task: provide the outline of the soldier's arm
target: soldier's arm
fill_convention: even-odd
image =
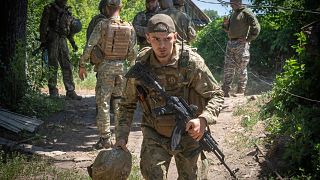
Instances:
[[[90,57],[92,51],[94,47],[95,46],[97,45],[101,38],[102,25],[103,21],[100,21],[95,27],[92,33],[91,34],[87,44],[81,57],[80,58],[79,66],[82,67],[84,67],[84,64],[87,63]]]
[[[119,104],[118,123],[116,124],[115,131],[116,141],[120,140],[121,139],[125,140],[127,142],[133,118],[134,112],[136,108],[136,103],[138,102],[138,98],[136,89],[135,80],[131,78],[127,80],[123,95],[123,99],[122,100]]]
[[[136,59],[137,54],[137,50],[135,46],[136,44],[136,36],[134,28],[133,30],[132,28],[130,40],[128,48],[128,53],[127,60],[131,63],[129,64],[133,65]]]
[[[201,57],[201,56],[196,54],[193,58],[196,58],[194,71],[192,72],[192,76],[194,77],[191,82],[191,87],[193,87],[197,93],[199,93],[202,97],[206,99],[207,103],[203,111],[198,117],[200,118],[204,118],[207,122],[208,124],[212,124],[216,122],[224,101],[223,92],[220,88],[209,69],[206,65],[204,61]]]
[[[246,21],[249,26],[250,26],[248,35],[246,40],[249,42],[250,42],[255,39],[259,35],[260,31],[260,25],[256,17],[251,11],[248,10],[244,12],[246,16]]]
[[[46,6],[43,11],[40,23],[40,28],[39,26],[40,34],[40,40],[41,44],[47,43],[46,42],[46,41],[49,25],[49,21],[50,9],[49,7],[51,6]]]
[[[189,42],[193,41],[196,37],[196,32],[194,28],[194,25],[190,17],[186,15],[186,22],[187,26],[185,27],[187,27],[186,32],[187,32],[188,42]]]
[[[142,23],[142,16],[145,16],[145,14],[141,12],[142,13],[139,13],[135,16],[133,21],[132,23],[135,30],[137,36],[143,37],[146,38],[146,27],[142,26],[141,21]]]

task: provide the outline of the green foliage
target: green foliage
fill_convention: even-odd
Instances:
[[[29,157],[25,155],[18,153],[14,152],[10,154],[6,154],[2,151],[0,145],[0,179],[4,180],[19,179],[29,179],[27,178],[35,179],[33,178],[40,179],[62,179],[69,180],[78,179],[87,180],[91,179],[87,176],[80,175],[75,172],[71,170],[61,170],[53,167],[49,161],[40,157],[32,156],[34,157]]]
[[[64,100],[60,98],[51,98],[47,95],[33,90],[29,90],[22,98],[17,106],[17,107],[16,111],[23,114],[30,116],[35,116],[44,118],[55,112],[62,110],[64,107]]]
[[[203,29],[197,33],[197,38],[195,42],[192,44],[198,49],[198,53],[205,59],[206,63],[211,71],[219,73],[221,73],[223,69],[223,63],[225,51],[225,46],[227,41],[227,37],[226,33],[222,30],[221,24],[222,22],[222,18],[217,18],[219,19],[214,20]]]
[[[311,99],[319,100],[318,90],[320,85],[315,79],[320,79],[319,68],[320,68],[319,57],[308,56],[305,51],[306,38],[303,33],[297,33],[297,45],[292,46],[297,55],[287,60],[284,68],[284,72],[277,76],[274,88],[272,94],[273,99],[264,109],[264,113],[271,117],[266,121],[268,125],[268,130],[275,135],[289,137],[290,141],[286,142],[285,148],[285,152],[283,156],[284,160],[290,165],[290,170],[288,170],[288,174],[294,174],[298,177],[311,177],[315,179],[319,178],[320,174],[320,160],[319,147],[320,139],[319,135],[320,131],[320,107]]]

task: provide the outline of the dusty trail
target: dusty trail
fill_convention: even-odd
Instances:
[[[77,172],[86,174],[86,167],[90,165],[99,151],[92,148],[92,145],[98,140],[97,129],[95,125],[95,100],[93,95],[86,95],[80,102],[71,100],[66,101],[66,107],[64,111],[58,113],[46,120],[45,126],[38,133],[46,135],[45,140],[34,142],[34,145],[43,148],[44,151],[48,151],[50,156],[55,160],[55,165],[62,168],[74,169]],[[236,106],[246,103],[248,97],[234,97],[225,99],[225,107],[222,111],[216,124],[210,127],[213,135],[225,155],[226,162],[232,169],[239,168],[237,175],[239,179],[261,179],[261,172],[265,169],[255,159],[256,152],[254,148],[245,146],[245,140],[244,135],[248,135],[240,125],[240,118],[234,118],[232,113]],[[139,159],[140,148],[142,140],[142,134],[139,128],[139,122],[135,119],[135,123],[130,134],[128,148],[136,158],[134,162],[138,163]],[[208,179],[231,179],[224,166],[220,164],[217,158],[212,153],[207,155],[209,159],[210,166]],[[168,175],[168,179],[177,179],[177,174],[173,161],[170,166]],[[263,126],[255,127],[255,135],[259,136],[263,136]]]

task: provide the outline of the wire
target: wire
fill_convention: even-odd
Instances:
[[[264,5],[259,5],[245,4],[241,4],[249,7],[269,8],[273,8],[287,11],[291,11],[302,12],[316,14],[320,14],[320,11],[307,10],[301,9],[289,8],[278,6],[274,6],[268,5],[270,6]],[[213,2],[202,0],[196,0],[203,3],[212,4],[224,4],[222,5],[232,4],[229,2],[224,1],[220,0],[216,0],[219,2],[215,3],[217,2]]]
[[[286,90],[283,89],[279,89],[282,91],[286,93],[295,97],[301,98],[302,99],[314,102],[320,103],[320,101],[318,100],[312,99],[298,95],[292,93]],[[247,72],[253,75],[253,76],[259,80],[267,85],[271,86],[272,88],[273,84],[266,81],[262,79],[257,75],[254,73],[250,71]],[[223,53],[226,54],[226,52],[220,44],[216,39],[211,33],[208,33],[220,48]],[[237,67],[238,68],[240,67],[238,63],[232,58],[229,57],[234,63]],[[200,17],[195,13],[198,19]],[[222,2],[224,1],[218,0],[220,3],[220,1]],[[203,0],[199,0],[197,1],[201,1]]]

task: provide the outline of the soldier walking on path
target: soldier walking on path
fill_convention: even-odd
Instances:
[[[66,6],[67,0],[55,0],[55,2],[51,3],[45,7],[42,16],[40,26],[40,33],[41,49],[48,49],[48,65],[51,73],[48,82],[49,93],[51,97],[56,97],[59,95],[57,87],[57,77],[58,65],[59,63],[62,71],[64,85],[66,90],[66,97],[72,99],[79,100],[83,97],[77,95],[75,92],[75,85],[73,80],[72,71],[72,66],[69,57],[69,50],[67,44],[66,38],[68,39],[72,46],[75,51],[79,50],[78,49],[73,38],[73,35],[81,30],[81,23],[72,17],[69,6]]]
[[[108,148],[112,146],[111,140],[110,121],[110,99],[112,95],[114,98],[113,106],[116,113],[118,109],[118,104],[122,96],[122,92],[124,85],[124,69],[125,59],[129,60],[132,65],[134,61],[136,54],[134,47],[136,40],[134,29],[130,24],[120,19],[120,12],[122,5],[120,0],[107,0],[106,7],[107,14],[110,18],[101,20],[95,27],[90,37],[82,56],[80,57],[79,68],[79,76],[82,81],[86,75],[85,63],[89,60],[95,65],[94,69],[97,73],[96,96],[97,112],[96,121],[100,137],[100,138],[95,147],[98,149],[104,148]]]
[[[175,28],[178,34],[178,39],[181,43],[181,41],[186,41],[184,42],[189,43],[196,38],[196,32],[194,28],[194,26],[189,16],[186,14],[175,8],[172,0],[161,0],[160,2],[160,6],[162,10],[162,11],[158,12],[160,13],[168,15],[172,18],[175,25]]]
[[[239,94],[244,94],[246,87],[248,78],[247,71],[247,66],[249,62],[250,58],[250,54],[249,50],[250,46],[250,42],[255,39],[258,35],[260,31],[260,26],[258,21],[256,17],[251,10],[247,8],[242,5],[242,0],[230,0],[231,8],[232,6],[233,11],[229,19],[225,19],[222,28],[227,32],[229,40],[228,39],[226,50],[224,68],[224,75],[222,88],[224,92],[224,97],[230,97],[230,92],[231,86],[235,73],[238,74],[238,81],[236,93]]]
[[[177,41],[177,35],[174,22],[168,15],[162,14],[156,14],[149,20],[147,28],[147,41],[151,44],[152,48],[144,48],[139,54],[137,61],[145,65],[155,76],[159,84],[165,91],[169,95],[184,98],[188,104],[196,105],[198,108],[195,114],[197,118],[191,120],[187,123],[185,133],[182,133],[181,141],[178,148],[173,151],[170,147],[171,135],[176,123],[175,120],[175,113],[171,111],[167,111],[160,115],[154,113],[156,109],[162,107],[168,103],[161,93],[143,83],[138,79],[130,78],[127,81],[119,111],[119,122],[116,126],[116,142],[115,147],[120,147],[128,152],[128,150],[126,146],[133,118],[133,113],[136,107],[136,102],[140,101],[143,111],[143,118],[141,124],[143,136],[140,158],[141,158],[140,165],[141,172],[145,180],[162,180],[167,179],[168,168],[172,157],[174,156],[179,176],[178,179],[188,179],[193,180],[201,177],[197,164],[200,154],[197,150],[200,146],[198,142],[202,137],[207,126],[215,122],[221,109],[223,101],[223,93],[201,56],[189,48],[183,50]],[[182,58],[180,55],[182,51],[186,51],[189,56]]]
[[[141,49],[147,46],[149,46],[149,43],[147,42],[145,34],[146,34],[147,23],[150,18],[154,15],[157,14],[160,9],[158,2],[158,0],[145,0],[145,2],[146,10],[140,12],[134,17],[133,24],[137,37],[137,42],[139,46],[139,49]]]

